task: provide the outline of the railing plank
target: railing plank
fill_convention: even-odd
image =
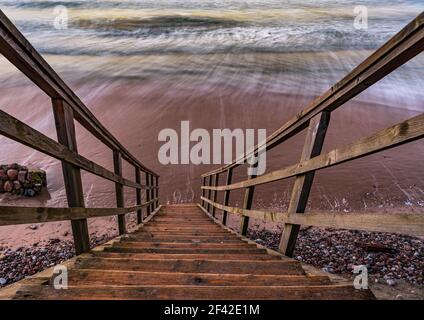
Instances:
[[[111,181],[120,183],[132,188],[146,188],[144,186],[123,178],[87,159],[34,129],[3,111],[0,109],[0,134],[25,145],[55,158],[59,160],[64,161],[96,175]]]
[[[146,202],[138,206],[123,208],[86,208],[82,207],[62,208],[40,207],[26,207],[4,206],[0,206],[0,226],[39,223],[83,219],[119,215],[130,213],[147,206],[151,202]]]
[[[52,104],[55,121],[56,130],[59,143],[75,153],[78,153],[75,132],[73,110],[61,99],[52,99]],[[62,168],[68,205],[70,207],[84,207],[84,196],[81,177],[81,173],[79,168],[62,160]],[[71,221],[75,250],[77,255],[90,251],[90,242],[87,221],[86,219],[80,219]]]
[[[374,232],[383,232],[403,234],[413,236],[420,237],[424,236],[424,215],[411,213],[394,213],[390,214],[380,213],[372,213],[352,212],[348,213],[328,212],[308,212],[308,214],[297,213],[288,215],[287,213],[270,211],[254,210],[250,210],[234,207],[225,206],[211,201],[205,198],[203,199],[220,210],[224,210],[231,214],[242,216],[247,216],[258,219],[267,221],[280,222],[309,226],[325,227],[338,229],[359,230]]]
[[[239,189],[264,184],[299,175],[309,172],[326,168],[369,155],[420,139],[424,137],[424,113],[390,127],[382,130],[370,136],[361,139],[355,142],[331,151],[306,161],[277,170],[271,172],[250,180],[246,180],[226,186],[210,187],[201,187],[208,190],[216,190],[221,191]]]
[[[330,119],[330,112],[322,112],[322,113],[314,117],[311,121],[308,128],[304,144],[300,161],[306,161],[320,154],[323,146],[327,129]],[[305,211],[313,181],[315,172],[313,171],[297,176],[294,183],[288,210],[288,214],[295,213],[302,213]],[[285,224],[283,230],[278,250],[287,256],[292,257],[300,227],[300,225]]]
[[[0,9],[0,53],[2,54],[42,90],[52,98],[62,98],[73,109],[75,118],[78,121],[90,132],[109,147],[114,150],[119,150],[130,163],[137,166],[144,171],[155,173],[139,162],[128,150],[124,148],[114,136],[99,122],[91,112],[42,57],[26,39]]]

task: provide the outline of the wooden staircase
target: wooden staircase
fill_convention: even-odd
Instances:
[[[230,231],[217,222],[197,205],[162,205],[136,232],[122,236],[104,246],[82,255],[78,256],[66,264],[68,268],[68,289],[54,289],[53,284],[55,275],[48,271],[17,284],[10,298],[17,299],[374,299],[373,293],[366,290],[354,290],[352,282],[334,281],[326,274],[307,272],[300,262],[283,256],[276,252],[269,250]]]

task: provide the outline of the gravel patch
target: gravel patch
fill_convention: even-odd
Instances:
[[[422,239],[401,235],[384,233],[327,229],[312,227],[311,228],[301,229],[294,254],[294,258],[298,260],[314,266],[327,272],[353,276],[353,266],[362,265],[367,266],[369,275],[373,277],[374,281],[384,283],[393,286],[400,280],[404,280],[412,284],[424,285],[424,243]],[[259,243],[273,249],[277,249],[280,238],[280,232],[275,232],[257,229],[249,229],[248,237]]]

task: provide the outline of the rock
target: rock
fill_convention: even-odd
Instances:
[[[395,286],[396,285],[396,281],[393,279],[387,279],[386,282],[389,286]]]
[[[400,294],[399,293],[396,297],[397,300],[404,300],[403,296]]]
[[[4,191],[7,192],[12,192],[13,190],[13,182],[11,181],[6,181],[3,186]]]
[[[0,180],[5,180],[7,179],[7,175],[6,170],[2,169],[0,169]]]
[[[25,189],[24,195],[28,197],[32,197],[35,196],[36,193],[35,190],[28,188],[29,189]]]
[[[26,182],[27,178],[27,171],[23,170],[22,170],[18,172],[18,178],[17,178],[19,182],[24,183]]]
[[[69,233],[70,232],[67,231],[63,232],[62,236],[64,236],[65,237],[69,235]]]
[[[34,230],[38,229],[38,226],[37,225],[31,225],[28,227],[32,230]]]
[[[10,169],[8,170],[7,171],[7,175],[9,180],[13,181],[17,179],[18,175],[18,170],[14,169]]]
[[[45,171],[41,170],[32,170],[28,171],[28,178],[27,176],[28,181],[33,183],[36,185],[45,186],[46,184],[46,175]]]
[[[13,182],[13,186],[14,190],[20,190],[22,186],[20,182],[16,180],[14,181]]]
[[[0,285],[2,285],[2,286],[6,284],[7,282],[8,281],[4,278],[0,278]]]

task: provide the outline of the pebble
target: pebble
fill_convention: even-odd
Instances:
[[[38,229],[38,226],[37,225],[31,225],[28,227],[32,230],[34,230]]]
[[[395,286],[396,285],[396,281],[392,279],[387,279],[386,282],[389,286]]]
[[[353,266],[366,265],[368,269],[368,274],[376,279],[380,279],[379,283],[395,282],[399,280],[404,280],[412,284],[424,285],[424,278],[422,272],[424,268],[424,240],[405,235],[371,232],[328,229],[313,227],[306,230],[301,228],[294,253],[295,258],[320,269],[325,268],[326,271],[347,276],[352,276]],[[263,239],[262,244],[274,250],[278,249],[281,232],[250,228],[247,235],[252,239]],[[385,252],[374,251],[371,253],[364,244],[371,244],[393,249]]]
[[[18,171],[15,169],[11,169],[7,170],[7,175],[9,179],[10,180],[12,181],[17,179],[18,175]]]
[[[43,241],[39,243],[39,246],[20,247],[15,250],[8,248],[4,248],[3,257],[0,261],[0,287],[20,280],[26,277],[42,271],[47,268],[53,266],[71,258],[74,256],[74,250],[73,241],[68,240],[62,241],[63,240],[51,239],[54,241]],[[102,235],[90,237],[91,247],[94,247],[113,238],[115,236]]]

